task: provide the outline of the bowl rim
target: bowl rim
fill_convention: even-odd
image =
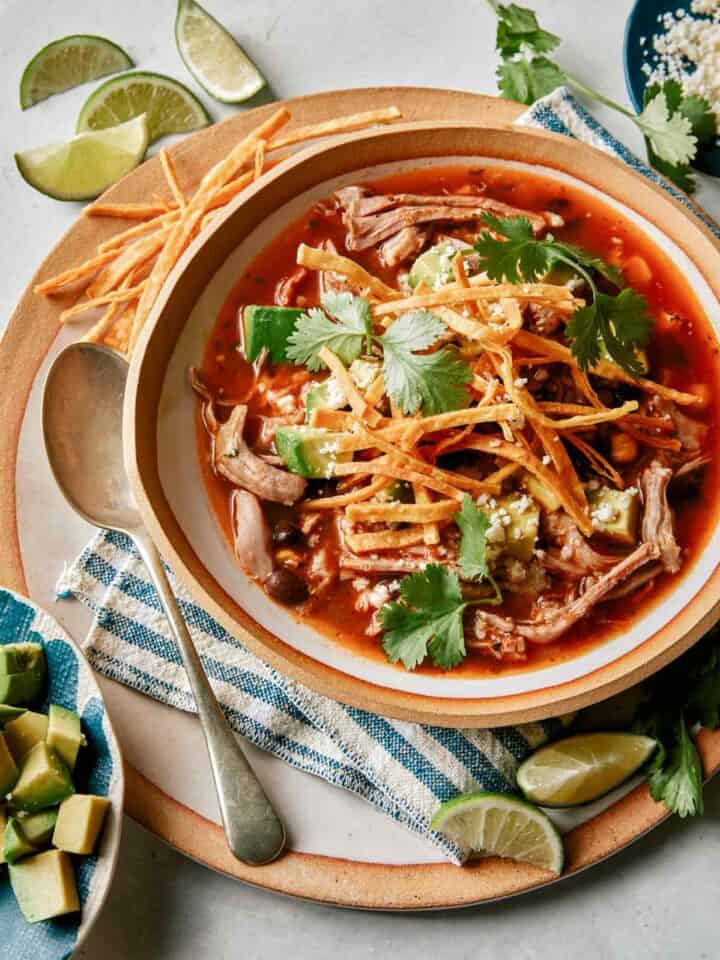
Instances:
[[[580,708],[624,690],[662,667],[688,649],[720,616],[720,564],[711,571],[696,594],[658,631],[615,660],[576,679],[538,690],[505,696],[459,699],[415,694],[375,684],[332,668],[289,646],[256,621],[222,589],[189,544],[165,496],[159,477],[156,428],[158,407],[166,370],[175,342],[189,312],[182,304],[193,302],[237,244],[274,211],[299,194],[338,175],[387,162],[447,156],[482,155],[527,162],[564,172],[626,206],[660,229],[691,259],[715,296],[720,299],[720,270],[714,275],[707,265],[720,253],[720,243],[690,209],[619,160],[595,148],[563,136],[536,130],[483,126],[477,123],[453,121],[445,123],[413,122],[347,136],[304,150],[280,163],[235,200],[183,254],[157,299],[134,352],[125,395],[124,442],[127,471],[145,524],[167,562],[195,600],[230,633],[280,672],[335,700],[390,717],[452,727],[482,727],[533,721]]]

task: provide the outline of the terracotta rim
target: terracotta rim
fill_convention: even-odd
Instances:
[[[181,852],[203,864],[236,879],[280,893],[341,906],[400,910],[466,906],[538,888],[549,880],[518,864],[510,879],[494,860],[485,864],[485,871],[459,869],[446,864],[384,865],[291,852],[270,868],[247,869],[228,856],[220,828],[169,796],[126,761],[125,766],[126,812],[142,825]],[[31,389],[39,369],[56,336],[61,305],[34,297],[32,286],[90,255],[97,245],[118,229],[117,225],[80,217],[61,239],[39,267],[12,316],[0,345],[0,419],[4,429],[0,433],[0,583],[28,596],[17,527],[16,472],[19,437]],[[287,101],[299,123],[315,122],[333,115],[398,104],[409,119],[430,120],[434,117],[509,125],[522,113],[522,108],[508,101],[455,91],[396,87],[333,91]],[[592,866],[641,837],[667,816],[642,786],[599,816],[565,835],[570,873]],[[196,178],[206,163],[265,117],[276,105],[239,114],[172,147],[181,175],[189,168]],[[133,201],[164,187],[159,163],[152,159],[109,191],[107,199]],[[698,741],[706,775],[711,776],[720,768],[720,732],[703,731]]]
[[[219,222],[189,248],[162,290],[133,358],[126,395],[125,438],[128,470],[144,520],[165,557],[199,604],[219,620],[228,632],[285,674],[331,698],[398,719],[460,727],[502,725],[532,721],[576,709],[612,695],[636,683],[677,657],[701,636],[719,614],[720,569],[716,569],[697,593],[671,621],[628,653],[579,678],[529,693],[473,699],[457,699],[408,693],[353,677],[297,651],[252,618],[217,582],[194,551],[181,528],[162,489],[158,467],[156,427],[163,380],[172,351],[187,318],[187,304],[195,302],[210,277],[245,236],[282,205],[307,190],[346,172],[383,163],[433,156],[481,155],[520,160],[567,172],[641,214],[675,241],[700,268],[715,295],[720,297],[720,282],[706,267],[719,260],[720,243],[667,194],[619,162],[579,142],[544,133],[501,130],[469,124],[414,123],[351,136],[331,146],[322,146],[285,161],[235,202]]]

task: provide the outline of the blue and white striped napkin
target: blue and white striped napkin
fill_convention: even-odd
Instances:
[[[430,840],[453,862],[462,863],[467,853],[442,835],[429,830],[429,822],[439,803],[457,794],[480,789],[511,791],[517,762],[561,727],[559,721],[490,730],[454,730],[391,720],[323,697],[279,674],[246,649],[195,603],[171,575],[173,587],[206,669],[234,729],[261,748],[299,768],[364,797],[379,810]],[[61,577],[57,589],[60,597],[75,597],[94,610],[95,620],[83,647],[94,669],[164,703],[192,713],[195,708],[178,652],[140,558],[124,535],[100,532]],[[567,90],[561,88],[532,107],[517,123],[540,127],[582,139],[622,159],[689,205],[686,197],[645,166],[587,114]]]

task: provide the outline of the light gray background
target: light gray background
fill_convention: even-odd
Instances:
[[[463,911],[401,916],[342,911],[286,899],[221,878],[177,855],[128,819],[116,880],[105,911],[81,955],[86,960],[224,958],[363,958],[373,956],[410,960],[430,956],[486,958],[502,952],[517,958],[699,958],[716,956],[720,783],[708,788],[706,818],[689,823],[671,821],[605,865],[544,892],[487,907]],[[481,0],[293,0],[207,0],[207,4],[233,31],[261,65],[278,97],[331,88],[386,84],[428,85],[494,94],[493,19]],[[15,170],[11,152],[67,136],[87,90],[74,91],[23,114],[17,104],[16,88],[23,65],[44,43],[71,32],[102,33],[127,47],[142,69],[166,71],[193,85],[176,53],[172,33],[174,0],[0,0],[0,330],[36,265],[78,213],[75,206],[56,203],[28,189]],[[534,0],[544,25],[566,38],[559,57],[566,67],[621,101],[625,98],[622,70],[622,35],[631,0]],[[601,108],[594,113],[636,149],[639,141],[627,122]],[[717,215],[720,211],[718,185],[704,182],[699,198]],[[207,103],[218,118],[229,110]]]

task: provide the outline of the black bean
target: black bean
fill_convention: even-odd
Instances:
[[[283,546],[287,547],[300,544],[304,538],[301,530],[297,523],[292,520],[281,520],[272,528],[272,538],[274,543],[279,546]]]
[[[297,574],[285,567],[277,567],[268,577],[265,581],[265,587],[270,596],[279,602],[288,605],[297,605],[305,601],[308,596],[308,590],[306,582]]]

